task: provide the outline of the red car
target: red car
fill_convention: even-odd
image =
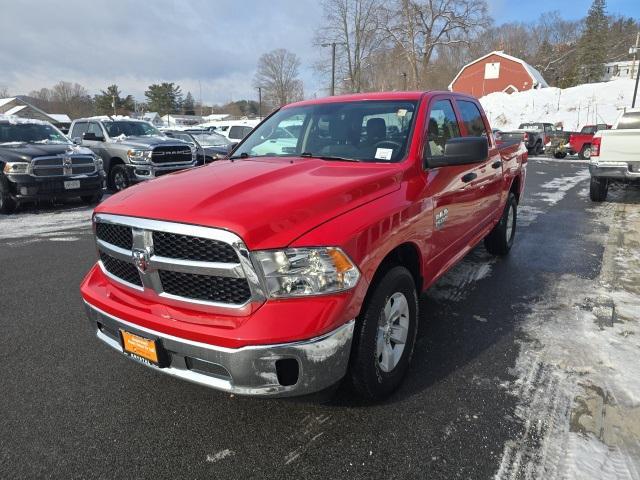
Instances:
[[[598,124],[596,125],[587,125],[582,128],[580,132],[571,134],[569,138],[569,154],[573,155],[577,153],[581,159],[591,159],[591,149],[594,135],[597,131],[602,130],[610,129],[612,125],[602,124]]]
[[[80,287],[88,317],[99,339],[125,355],[159,371],[220,390],[246,395],[283,396],[307,394],[331,387],[347,376],[358,394],[371,398],[383,398],[399,386],[411,359],[418,326],[418,296],[484,239],[487,250],[500,256],[508,253],[514,241],[518,204],[524,190],[527,155],[522,142],[497,146],[482,108],[475,98],[449,92],[360,94],[306,101],[285,106],[266,119],[237,146],[230,157],[190,171],[164,176],[112,196],[96,208],[93,219],[99,259]],[[295,140],[278,138],[282,129],[295,133]]]

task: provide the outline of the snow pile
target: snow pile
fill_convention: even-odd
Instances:
[[[565,89],[555,88],[547,88],[507,94],[502,92],[492,93],[479,99],[488,115],[491,127],[506,131],[516,129],[522,122],[548,122],[563,125],[565,130],[577,131],[585,125],[601,123],[613,124],[623,108],[631,106],[635,81],[630,79],[621,79],[609,82],[585,84]]]
[[[50,125],[50,123],[45,121],[35,119],[31,119],[19,117],[14,115],[0,114],[0,122],[6,122],[12,124],[31,124]]]

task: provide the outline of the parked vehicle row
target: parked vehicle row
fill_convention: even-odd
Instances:
[[[59,198],[80,197],[86,204],[95,204],[101,200],[105,177],[102,159],[88,149],[72,144],[62,132],[47,122],[23,119],[13,116],[0,116],[0,213],[4,214],[13,212],[18,204],[29,201],[49,201]]]
[[[622,114],[612,129],[599,129],[592,138],[591,149],[591,159],[589,167],[591,176],[590,191],[591,200],[598,202],[606,200],[610,184],[618,182],[631,183],[640,186],[640,133],[640,109],[631,109]]]
[[[132,359],[161,372],[216,389],[246,395],[271,396],[303,395],[329,388],[346,377],[361,396],[377,399],[387,396],[399,386],[410,364],[420,317],[418,296],[483,240],[489,253],[506,255],[515,239],[518,204],[525,185],[527,153],[521,141],[498,145],[477,99],[449,92],[398,92],[347,96],[301,102],[281,108],[247,136],[228,159],[141,185],[124,198],[117,194],[97,206],[93,218],[99,259],[80,286],[88,317],[99,340]],[[273,149],[271,140],[286,130],[296,141]]]

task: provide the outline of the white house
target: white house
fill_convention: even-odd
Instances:
[[[636,61],[621,61],[617,62],[604,63],[604,68],[603,81],[607,81],[624,78],[634,79],[637,77],[640,66],[640,62]]]

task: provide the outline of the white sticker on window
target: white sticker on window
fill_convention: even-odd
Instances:
[[[407,112],[407,109],[399,109],[397,112],[397,116],[399,117],[403,117],[406,116]]]
[[[393,149],[381,148],[377,148],[375,156],[376,159],[385,160],[390,160],[392,156],[393,152]]]

